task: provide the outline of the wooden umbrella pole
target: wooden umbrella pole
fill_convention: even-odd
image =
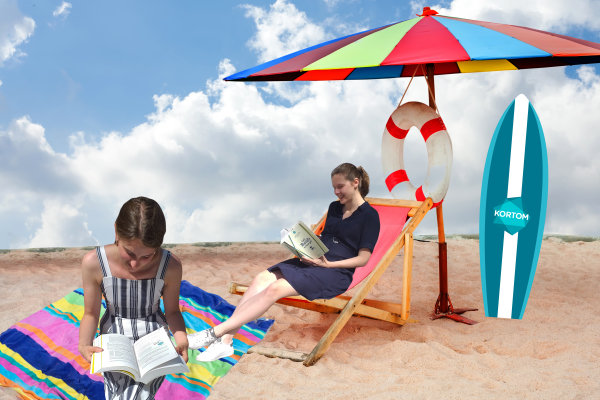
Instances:
[[[475,311],[478,309],[453,309],[448,292],[447,252],[447,245],[445,238],[442,203],[436,207],[436,213],[438,229],[439,269],[439,283],[440,291],[438,299],[436,303],[432,317],[434,319],[444,316],[455,320],[461,322],[469,324],[475,324],[477,322],[456,314],[468,311]],[[438,111],[435,99],[434,64],[427,64],[426,69],[427,73],[426,78],[429,90],[429,106]]]
[[[447,270],[447,245],[445,241],[445,235],[444,228],[442,203],[436,209],[437,224],[438,228],[439,266],[439,285],[440,289],[439,298],[439,311],[442,313],[448,313],[448,293]],[[429,106],[438,112],[435,100],[435,93],[434,70],[435,68],[433,64],[427,64],[426,67],[429,99]]]

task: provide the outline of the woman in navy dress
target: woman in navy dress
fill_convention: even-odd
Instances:
[[[197,357],[197,361],[212,361],[233,355],[233,336],[243,325],[258,318],[281,298],[300,295],[310,300],[319,299],[330,299],[347,291],[353,279],[354,270],[367,264],[379,236],[380,224],[378,213],[364,199],[369,191],[369,177],[362,167],[357,167],[349,163],[344,163],[334,169],[331,174],[332,183],[335,195],[340,199],[330,204],[324,229],[320,238],[330,251],[319,259],[295,258],[278,263],[257,275],[248,289],[244,294],[232,316],[226,321],[212,328],[188,336],[189,347],[193,349],[210,346]]]

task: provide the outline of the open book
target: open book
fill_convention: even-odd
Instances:
[[[289,232],[286,228],[281,231],[281,245],[300,258],[303,256],[313,259],[319,258],[329,251],[329,250],[312,230],[302,222],[300,220]]]
[[[92,353],[91,373],[96,373],[110,371],[120,372],[128,375],[136,381],[145,384],[160,376],[177,373],[186,373],[190,371],[183,359],[176,351],[166,328],[161,328],[145,336],[134,343],[126,336],[119,334],[103,334],[94,339],[93,345],[104,349],[104,352]]]

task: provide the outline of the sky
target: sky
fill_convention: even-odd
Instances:
[[[522,1],[455,0],[438,3],[360,0],[173,2],[161,1],[99,2],[38,0],[22,1],[0,0],[0,244],[0,248],[102,245],[114,241],[113,224],[121,205],[131,197],[146,196],[159,201],[167,217],[166,243],[277,240],[281,229],[299,221],[316,222],[334,198],[329,175],[333,168],[344,161],[363,166],[371,176],[371,196],[390,197],[381,166],[381,136],[387,120],[405,90],[409,79],[299,83],[224,83],[221,78],[272,59],[341,36],[411,18],[427,4],[444,15],[525,26],[600,42],[600,3],[588,0],[531,0],[524,9]],[[600,121],[600,78],[596,65],[476,74],[461,74],[436,77],[437,104],[452,139],[454,156],[450,186],[444,205],[446,233],[477,233],[481,184],[487,150],[497,122],[511,101],[523,92],[536,108],[545,132],[549,162],[549,190],[546,232],[600,236],[600,213],[595,203],[600,194],[600,135],[596,135]],[[427,150],[419,135],[409,134],[405,148],[406,169],[416,187],[426,178]],[[423,78],[414,80],[404,100],[428,102]],[[435,213],[426,217],[416,234],[436,233]]]

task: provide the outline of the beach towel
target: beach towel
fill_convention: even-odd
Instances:
[[[83,289],[77,289],[64,297],[12,326],[0,335],[0,385],[12,389],[22,399],[104,399],[104,385],[102,376],[89,374],[90,366],[78,352],[79,322],[84,314]],[[274,321],[265,319],[260,319],[243,326],[234,339],[235,355],[208,363],[202,363],[195,360],[199,350],[190,350],[188,366],[191,372],[187,374],[175,374],[167,376],[156,396],[157,400],[190,399],[207,399],[215,383],[234,366],[250,347],[262,340]],[[219,296],[206,292],[183,280],[180,292],[180,307],[189,334],[211,327],[227,319],[236,308]],[[104,301],[100,316],[106,311]],[[161,299],[161,309],[165,310]]]

